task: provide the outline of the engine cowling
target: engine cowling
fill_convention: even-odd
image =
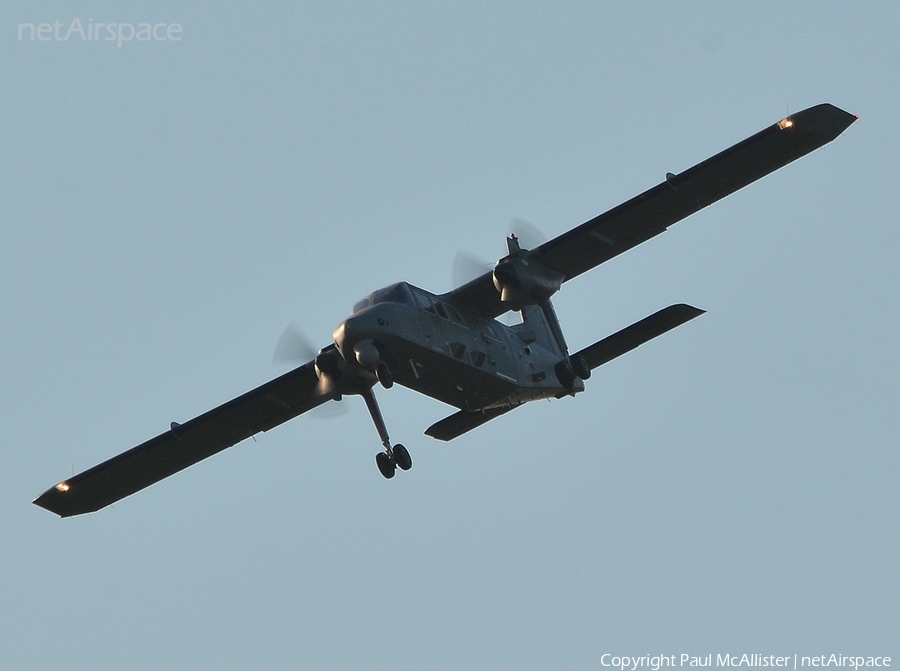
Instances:
[[[343,375],[342,366],[343,360],[340,353],[333,347],[321,350],[315,359],[315,366],[317,374],[321,379],[324,376],[335,382],[339,381]]]
[[[509,304],[511,310],[518,310],[527,305],[539,305],[545,302],[559,290],[565,278],[563,274],[549,269],[535,260],[524,257],[515,257],[502,260],[496,265],[492,273],[493,282],[501,297],[501,301]]]

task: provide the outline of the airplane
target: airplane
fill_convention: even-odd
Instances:
[[[351,314],[334,331],[333,340],[310,361],[265,384],[184,423],[172,422],[166,432],[54,486],[34,500],[35,504],[62,517],[94,512],[261,432],[265,432],[324,403],[357,394],[364,400],[384,449],[376,454],[377,469],[387,479],[413,466],[405,446],[392,443],[372,389],[378,384],[389,390],[395,382],[452,406],[458,411],[426,428],[426,435],[447,442],[532,400],[572,397],[584,391],[592,370],[705,312],[686,304],[674,304],[571,354],[550,299],[564,283],[666,230],[669,226],[835,139],[859,117],[825,102],[789,116],[681,173],[667,173],[663,182],[620,205],[532,249],[522,248],[516,235],[507,236],[507,252],[492,269],[440,296],[403,281],[375,291],[354,305]],[[512,310],[520,313],[521,323],[507,326],[496,319]]]

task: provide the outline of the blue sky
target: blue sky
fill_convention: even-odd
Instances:
[[[715,653],[900,655],[898,641],[898,288],[899,12],[893,3],[456,3],[160,3],[12,2],[0,10],[2,122],[0,265],[0,420],[5,433],[0,480],[0,664],[5,668],[209,668],[446,669],[599,668],[601,655]],[[347,398],[348,414],[330,420],[306,415],[93,515],[63,521],[29,503],[49,486],[276,376],[271,354],[284,327],[294,323],[321,347],[358,298],[400,278],[434,291],[448,290],[456,252],[499,258],[511,220],[522,219],[555,236],[795,111],[826,100],[862,117],[837,141],[677,225],[668,232],[566,285],[554,302],[572,348],[584,346],[674,302],[691,302],[708,314],[596,371],[583,396],[522,408],[446,445],[421,434],[452,409],[398,387],[378,394],[392,437],[410,448],[415,468],[386,483],[373,465],[379,442],[360,398]],[[87,22],[181,25],[180,41],[18,40],[18,24]]]

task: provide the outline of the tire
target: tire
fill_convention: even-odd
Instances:
[[[385,479],[389,479],[393,478],[395,474],[395,463],[386,452],[379,452],[376,456],[375,460],[379,470]]]
[[[566,389],[573,389],[575,379],[575,375],[566,364],[565,360],[557,363],[554,369],[556,376],[562,387]]]
[[[407,471],[412,467],[412,459],[407,449],[402,444],[398,444],[392,447],[395,462],[397,467],[398,467],[402,470]]]
[[[585,380],[589,379],[591,375],[591,370],[584,358],[581,356],[576,356],[571,359],[572,367],[575,373],[580,379]]]

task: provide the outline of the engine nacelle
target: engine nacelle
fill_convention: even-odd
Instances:
[[[526,305],[539,305],[545,302],[559,290],[565,278],[563,274],[549,269],[538,262],[524,257],[503,259],[493,270],[492,276],[494,285],[500,293],[502,302],[508,303],[511,310],[519,310]]]
[[[339,381],[343,375],[343,358],[336,348],[332,347],[321,350],[315,359],[315,366],[317,374],[320,379],[324,376],[335,382]]]

